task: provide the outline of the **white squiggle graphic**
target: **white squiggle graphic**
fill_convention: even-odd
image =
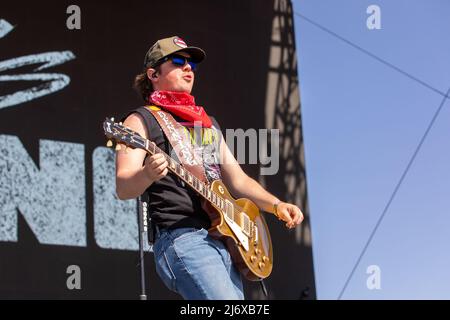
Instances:
[[[70,79],[67,75],[56,73],[33,73],[35,74],[3,75],[0,76],[0,82],[13,81],[47,81],[46,83],[24,90],[18,91],[8,95],[0,96],[0,109],[12,106],[39,98],[40,97],[51,94],[64,88],[70,83]],[[29,65],[43,64],[33,71],[39,71],[54,66],[62,64],[75,58],[75,55],[70,51],[56,51],[24,56],[7,60],[0,61],[0,72]],[[0,39],[14,28],[6,20],[0,20]]]
[[[14,27],[8,21],[1,19],[0,20],[0,38],[2,38],[8,34]]]

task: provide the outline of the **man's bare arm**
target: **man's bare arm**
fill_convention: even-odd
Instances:
[[[222,136],[220,149],[221,159],[221,168],[222,178],[225,184],[230,190],[235,197],[243,197],[248,198],[254,202],[262,210],[276,214],[280,220],[285,221],[287,227],[291,228],[301,223],[303,219],[303,215],[300,209],[295,205],[283,202],[267,191],[257,182],[245,173],[229,149]],[[277,212],[274,211],[274,205],[277,204]]]
[[[145,160],[145,166],[143,163],[147,153],[141,149],[128,149],[126,153],[124,150],[124,145],[121,150],[116,153],[116,192],[118,197],[123,200],[135,198],[139,196],[154,182],[164,177],[167,173],[167,162],[164,157],[160,154],[153,155]],[[132,114],[124,121],[124,125],[139,133],[143,137],[148,138],[143,119],[138,114]]]

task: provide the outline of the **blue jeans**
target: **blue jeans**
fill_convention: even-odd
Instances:
[[[216,300],[244,300],[242,279],[239,272],[232,262],[230,254],[222,242],[209,236],[207,229],[185,228],[172,229],[174,230],[162,229],[157,232],[156,240],[153,247],[156,269],[157,273],[168,288],[188,300],[201,300],[205,299]]]

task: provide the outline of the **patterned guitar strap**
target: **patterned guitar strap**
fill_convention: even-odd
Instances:
[[[185,132],[185,128],[175,120],[171,114],[165,111],[161,110],[161,108],[154,106],[147,106],[147,110],[151,112],[161,127],[164,133],[175,151],[178,158],[187,171],[206,184],[209,185],[209,181],[206,177],[202,158],[196,154],[190,141]]]

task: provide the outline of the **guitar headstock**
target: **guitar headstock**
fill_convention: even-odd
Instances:
[[[118,143],[123,144],[132,149],[137,148],[146,149],[146,139],[144,138],[138,133],[129,128],[125,127],[121,122],[115,122],[113,118],[106,118],[103,124],[104,133],[108,139],[107,147],[113,147],[113,141]],[[116,150],[120,150],[120,145],[117,143]]]

